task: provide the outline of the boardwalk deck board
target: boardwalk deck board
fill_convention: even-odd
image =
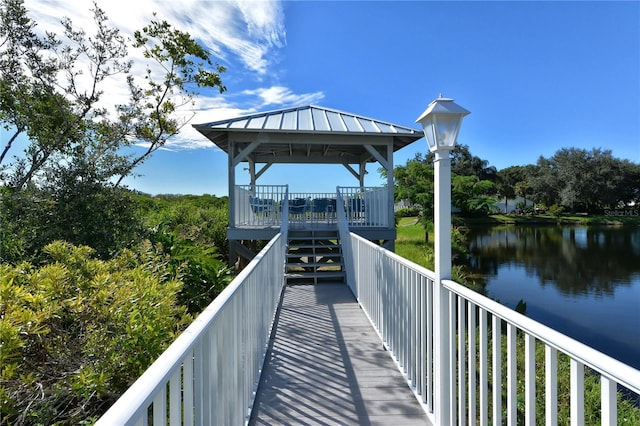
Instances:
[[[353,296],[345,284],[322,284],[318,285],[298,285],[286,287],[273,338],[267,356],[250,421],[250,425],[277,425],[284,424],[307,425],[428,425],[429,421],[421,407]]]

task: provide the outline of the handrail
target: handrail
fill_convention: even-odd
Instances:
[[[351,245],[350,233],[346,213],[344,208],[338,208],[336,214],[339,237],[343,255],[345,258],[345,264],[350,265],[354,263]],[[357,289],[354,285],[355,283],[354,272],[354,268],[346,268],[346,279],[348,287],[350,288],[353,294],[357,297]],[[339,185],[336,189],[336,198],[338,206],[344,206],[345,204]]]
[[[284,282],[284,260],[286,237],[282,234],[278,234],[195,320],[96,423],[101,426],[138,424],[139,420],[145,424],[149,409],[153,410],[154,424],[165,424],[167,419],[186,424],[236,424],[245,423],[258,385],[272,327]],[[224,396],[212,397],[219,389],[224,389]]]

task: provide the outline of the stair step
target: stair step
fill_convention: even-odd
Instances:
[[[286,279],[307,278],[344,278],[344,271],[325,271],[320,273],[314,272],[296,272],[286,273],[285,276]]]
[[[340,267],[344,266],[342,261],[337,261],[333,262],[287,262],[287,267],[303,267],[308,268],[310,267],[321,268],[334,267],[332,268]]]
[[[337,259],[342,257],[342,253],[321,253],[299,252],[292,252],[286,254],[287,259],[313,258]]]

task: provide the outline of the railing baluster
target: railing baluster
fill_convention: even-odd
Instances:
[[[468,424],[472,426],[476,425],[476,398],[477,394],[476,383],[476,311],[475,306],[471,301],[468,304],[468,371],[469,369],[468,378]]]
[[[551,346],[545,345],[545,410],[546,426],[557,426],[557,350]]]
[[[427,323],[427,372],[428,376],[427,381],[427,404],[433,411],[434,407],[434,386],[435,382],[434,377],[434,355],[433,340],[435,335],[434,330],[433,318],[434,314],[433,310],[434,304],[434,281],[430,277],[427,281],[426,292],[427,290],[427,301],[426,305],[427,309],[426,315]]]
[[[166,385],[160,388],[153,400],[152,417],[154,425],[159,424],[166,424],[167,414],[167,400]]]
[[[517,363],[516,348],[517,330],[515,326],[509,323],[507,326],[507,425],[517,425]]]
[[[501,319],[495,315],[492,315],[492,359],[493,381],[492,391],[493,423],[494,425],[498,425],[502,424],[502,365],[501,360],[502,356],[501,339]]]
[[[449,390],[450,396],[450,411],[449,418],[452,425],[457,423],[457,409],[456,398],[457,394],[456,387],[456,370],[457,362],[456,339],[456,300],[457,296],[452,292],[447,289],[443,288],[442,291],[445,291],[447,295],[449,317],[448,321],[449,331],[448,329],[449,336],[448,340],[449,344],[449,352],[450,356],[449,367],[449,382],[450,386]]]
[[[616,382],[601,375],[601,418],[602,426],[617,426],[617,389]]]
[[[193,409],[194,405],[194,370],[193,365],[194,351],[188,351],[187,355],[183,360],[182,364],[183,368],[183,420],[184,418],[183,424],[185,425],[194,426],[194,413]]]
[[[488,426],[488,370],[487,372],[488,364],[488,343],[487,339],[488,329],[487,314],[486,310],[480,308],[480,323],[479,327],[480,337],[480,384],[480,426]]]
[[[206,336],[194,349],[194,422],[196,425],[203,424],[204,420],[204,412],[205,408],[203,402],[205,399],[205,371],[204,360],[208,353],[206,349]]]
[[[171,426],[177,425],[181,424],[182,414],[182,388],[181,384],[182,374],[181,368],[177,368],[171,377],[169,384],[169,421]]]
[[[465,414],[466,410],[466,342],[466,301],[461,297],[456,297],[458,306],[457,305],[458,313],[458,403],[459,425],[464,426],[466,425],[466,418]]]
[[[535,338],[526,332],[525,337],[525,426],[536,426],[536,348]]]
[[[428,375],[427,367],[428,357],[426,348],[427,344],[427,340],[426,336],[427,332],[426,325],[427,302],[426,295],[427,278],[420,275],[418,275],[418,305],[419,315],[418,319],[419,323],[418,332],[418,341],[419,347],[417,352],[418,372],[418,378],[417,389],[419,389],[419,394],[423,403],[426,402],[426,398],[427,388],[426,383]]]
[[[584,365],[580,362],[572,358],[570,361],[570,381],[571,385],[570,402],[570,407],[571,426],[580,426],[584,425]]]

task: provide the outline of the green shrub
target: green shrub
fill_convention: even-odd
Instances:
[[[409,217],[415,217],[420,215],[421,213],[421,209],[414,207],[403,207],[395,211],[395,216],[396,218]]]
[[[168,272],[168,258],[148,242],[142,244],[138,253],[126,250],[110,261],[96,260],[90,247],[75,246],[62,242],[53,242],[44,249],[50,260],[41,266],[24,263],[13,266],[0,264],[0,416],[6,424],[75,424],[96,418],[141,375],[190,320],[184,309],[175,303],[183,284]]]
[[[201,312],[215,297],[221,293],[232,280],[232,269],[227,266],[225,262],[220,260],[215,246],[204,247],[189,239],[181,238],[176,231],[170,232],[160,226],[151,236],[152,241],[158,244],[169,258],[168,265],[172,273],[179,277],[184,284],[178,295],[178,303],[186,307],[189,313],[194,314]]]
[[[564,210],[564,207],[556,204],[554,204],[548,208],[548,213],[557,218],[559,218],[562,214]]]

